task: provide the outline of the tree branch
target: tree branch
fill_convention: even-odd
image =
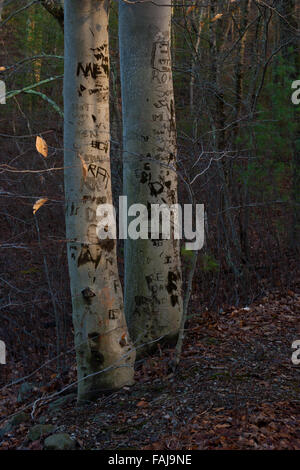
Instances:
[[[61,27],[64,32],[64,14],[63,1],[57,0],[40,0],[40,2],[45,9],[57,20]]]

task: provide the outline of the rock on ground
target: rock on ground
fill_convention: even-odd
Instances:
[[[68,434],[64,433],[58,433],[50,436],[45,439],[44,444],[44,449],[47,450],[71,450],[75,449],[76,443]]]

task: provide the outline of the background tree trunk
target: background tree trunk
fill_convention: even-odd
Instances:
[[[48,12],[57,20],[63,30],[64,28],[64,0],[41,0],[41,3]]]
[[[123,111],[124,192],[128,197],[128,206],[138,202],[149,207],[152,204],[177,204],[176,145],[175,109],[174,102],[170,46],[171,6],[165,6],[164,0],[158,0],[155,5],[149,3],[131,5],[121,2],[119,12],[121,76]],[[125,312],[131,336],[139,345],[152,341],[162,336],[169,341],[176,339],[182,314],[182,279],[179,246],[179,240],[135,240],[127,239],[125,243]],[[142,350],[153,347],[153,343]]]
[[[298,6],[296,0],[281,0],[278,7],[280,18],[280,43],[283,47],[282,52],[283,62],[290,67],[290,76],[291,82],[295,80],[299,79],[300,63],[300,50],[299,27],[299,13],[297,10]],[[292,195],[293,213],[290,234],[290,244],[293,249],[299,249],[300,217],[299,212],[300,193],[299,189],[300,183],[300,121],[299,114],[295,109],[295,114],[294,119],[297,124],[294,137],[291,143],[293,149],[292,172]]]
[[[118,273],[116,251],[116,239],[99,240],[96,232],[97,222],[96,211],[99,204],[112,203],[110,159],[109,98],[108,2],[96,0],[66,0],[65,5],[65,66],[64,89],[65,124],[64,132],[65,162],[66,226],[68,244],[68,255],[73,311],[73,318],[79,382],[78,389],[78,401],[95,398],[101,390],[116,389],[133,382],[133,367],[134,355],[128,336],[123,309],[122,293]]]
[[[0,21],[2,21],[2,16],[4,5],[4,0],[0,0]]]

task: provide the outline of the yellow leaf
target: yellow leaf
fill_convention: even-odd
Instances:
[[[47,157],[48,155],[48,148],[47,144],[44,139],[40,138],[42,137],[37,136],[36,141],[36,148],[37,150],[42,156]]]
[[[79,153],[78,155],[81,161],[82,165],[82,171],[84,180],[86,180],[87,175],[88,171],[88,168],[86,163],[82,156]]]
[[[221,18],[223,15],[223,13],[221,13],[217,14],[214,18],[212,18],[211,22],[214,22]]]
[[[34,205],[33,208],[33,214],[34,214],[38,211],[40,207],[44,205],[48,200],[48,198],[42,198],[38,200],[37,200]]]

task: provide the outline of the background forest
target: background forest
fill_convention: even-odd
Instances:
[[[157,356],[137,360],[137,381],[140,386],[129,398],[126,390],[111,396],[109,406],[117,409],[118,423],[106,408],[107,398],[103,398],[101,419],[109,421],[106,434],[84,437],[75,429],[91,419],[84,409],[81,416],[70,415],[64,425],[74,432],[80,447],[102,448],[115,446],[152,449],[211,448],[299,448],[299,429],[295,429],[299,413],[299,370],[291,362],[291,343],[299,338],[299,260],[300,106],[292,103],[292,83],[300,78],[299,23],[300,6],[296,0],[241,0],[174,1],[172,19],[172,50],[178,151],[179,201],[188,204],[187,181],[197,203],[206,205],[205,247],[200,251],[192,283],[192,290],[182,362],[176,377],[168,379],[168,361],[173,351],[158,349]],[[42,417],[46,408],[62,389],[76,381],[76,371],[66,250],[63,173],[63,102],[64,40],[61,26],[39,1],[4,0],[0,4],[0,80],[5,81],[7,92],[6,104],[0,106],[0,227],[0,339],[5,339],[10,364],[0,366],[0,421],[41,399],[34,412],[34,420]],[[112,187],[115,200],[122,194],[122,115],[118,39],[118,3],[113,1],[110,8],[110,83]],[[29,424],[25,420],[15,435],[0,439],[0,448],[15,448],[33,442],[38,449],[42,441],[25,437]],[[191,254],[181,248],[185,287],[191,267]],[[36,151],[36,135],[44,138],[48,145],[48,158]],[[121,281],[123,274],[123,246],[119,241],[118,256]],[[39,198],[47,198],[47,203],[33,215],[33,205]],[[126,432],[133,423],[138,423],[132,432],[135,437],[129,443]],[[162,414],[161,432],[150,426]],[[192,384],[197,387],[197,398],[192,399]],[[165,401],[156,409],[159,399],[165,396]],[[165,403],[171,398],[171,410]],[[124,402],[130,403],[124,412]],[[180,391],[181,403],[176,402]],[[66,393],[75,391],[71,386]]]

